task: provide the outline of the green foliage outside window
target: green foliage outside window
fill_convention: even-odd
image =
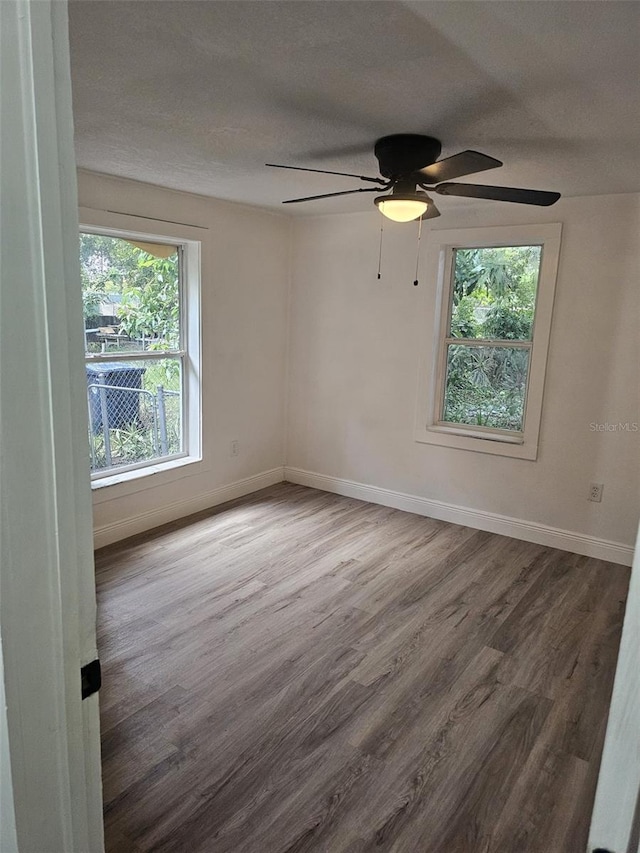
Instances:
[[[85,324],[88,328],[100,314],[100,306],[105,303],[113,305],[120,332],[128,336],[132,349],[176,349],[179,345],[179,264],[177,251],[168,258],[156,257],[138,248],[126,240],[102,235],[80,234],[80,260]]]
[[[121,304],[119,313],[121,329],[131,338],[154,338],[151,348],[162,349],[178,348],[179,342],[179,303],[177,257],[168,259],[154,258],[141,251],[138,258],[136,274],[123,283]]]
[[[529,348],[466,345],[464,340],[509,341],[531,342],[541,254],[541,246],[456,249],[454,255],[453,289],[449,337],[459,340],[459,344],[448,344],[443,419],[448,422],[518,431],[523,429],[524,408],[529,362]]]

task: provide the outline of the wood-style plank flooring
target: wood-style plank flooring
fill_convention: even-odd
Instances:
[[[630,573],[625,567],[292,485],[283,484],[97,553],[99,644],[104,676],[101,704],[105,827],[108,853],[159,851],[222,853],[360,853],[367,851],[418,853],[584,853]]]

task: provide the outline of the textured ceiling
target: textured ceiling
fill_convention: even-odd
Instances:
[[[360,184],[350,179],[267,169],[263,163],[273,162],[377,175],[372,143],[383,134],[405,132],[427,133],[443,140],[443,157],[471,147],[505,161],[504,168],[478,176],[476,182],[557,190],[569,196],[640,191],[640,3],[615,0],[424,2],[345,1],[215,0],[72,0],[69,5],[77,160],[80,167],[221,198],[278,208],[283,198],[347,189]],[[289,214],[369,209],[372,196],[358,195],[286,207]],[[446,198],[437,202],[443,208],[468,202]]]

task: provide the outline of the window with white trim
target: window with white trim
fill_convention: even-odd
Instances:
[[[430,302],[430,314],[437,319],[430,345],[425,347],[416,432],[417,441],[529,459],[536,459],[542,407],[543,390],[559,252],[560,224],[430,232],[427,262],[434,295]]]
[[[88,416],[88,434],[92,479],[97,485],[120,481],[122,474],[141,475],[200,458],[199,423],[199,242],[142,233],[82,226],[80,236],[80,260],[83,304]]]

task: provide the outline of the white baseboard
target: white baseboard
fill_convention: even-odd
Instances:
[[[627,545],[537,523],[465,507],[291,467],[279,467],[242,479],[188,499],[174,502],[120,521],[98,527],[94,531],[94,547],[99,548],[200,511],[243,496],[286,480],[290,482],[394,508],[424,516],[491,532],[616,563],[631,566],[633,557],[633,548]]]
[[[374,486],[285,466],[284,473],[286,481],[382,505],[425,516],[568,551],[616,563],[631,566],[633,557],[633,547],[583,534],[480,510],[473,509]]]
[[[284,478],[283,467],[278,467],[267,471],[239,480],[191,498],[166,504],[159,508],[141,513],[133,517],[94,528],[94,547],[97,549],[200,511],[249,494],[272,485],[282,482]]]

